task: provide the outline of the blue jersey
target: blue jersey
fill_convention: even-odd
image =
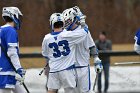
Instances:
[[[139,29],[136,34],[135,36],[136,44],[140,45],[140,29]]]
[[[13,69],[13,68],[5,55],[4,51],[2,50],[1,45],[5,50],[7,54],[7,51],[10,46],[11,47],[16,47],[18,51],[18,35],[15,28],[11,27],[11,26],[7,24],[5,25],[0,27],[0,44],[1,42],[0,51],[0,88],[14,88],[14,86],[16,83],[15,77],[15,73]]]

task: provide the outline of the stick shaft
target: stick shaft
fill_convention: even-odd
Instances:
[[[94,81],[93,90],[94,92],[96,84],[98,76],[98,73],[96,73],[96,76]]]
[[[48,65],[47,63],[44,68],[43,68],[39,74],[41,76],[44,71]]]
[[[140,64],[140,62],[118,62],[113,64],[118,65],[127,65],[136,64]]]
[[[28,93],[30,93],[27,87],[23,81],[23,85],[25,89],[27,92]]]

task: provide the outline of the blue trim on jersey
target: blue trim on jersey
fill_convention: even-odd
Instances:
[[[54,39],[57,40],[57,36],[55,36]]]
[[[76,17],[80,22],[80,16],[75,16]]]
[[[91,84],[90,73],[90,66],[88,66],[88,70],[89,74],[88,72],[89,76],[89,91],[91,88]]]
[[[75,66],[75,68],[82,68],[87,67],[89,66]]]
[[[57,32],[53,32],[52,30],[51,35],[56,35],[61,33],[63,31]]]
[[[43,56],[47,59],[49,59],[49,57],[45,56]]]
[[[52,72],[48,72],[50,73],[54,73],[66,70],[70,70],[75,68],[75,65],[73,65],[65,69],[58,71]]]
[[[85,25],[84,29],[88,34],[89,29],[88,31],[88,26],[87,28]]]
[[[0,75],[0,88],[5,88],[6,86],[6,84],[11,85],[15,85],[16,83],[16,81],[15,76],[5,75]]]

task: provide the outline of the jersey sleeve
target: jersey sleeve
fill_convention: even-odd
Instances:
[[[88,48],[95,46],[95,42],[94,42],[92,37],[90,33],[91,32],[89,32],[85,40],[86,40],[84,43],[86,49],[90,49]]]
[[[48,58],[48,54],[47,47],[47,40],[48,39],[44,38],[42,44],[42,55],[46,58]]]
[[[135,39],[135,43],[138,45],[140,45],[140,29],[139,29],[136,34],[134,38]]]
[[[19,51],[18,47],[19,49],[18,45],[18,35],[15,29],[10,27],[6,28],[5,30],[6,34],[5,32],[5,40],[8,48],[7,53],[8,57],[10,58],[11,62],[15,68],[16,70],[20,68],[22,68],[21,63],[20,65],[19,54],[18,56],[19,52]]]
[[[11,28],[10,27],[7,31],[6,35],[5,39],[6,37],[6,42],[8,47],[18,47],[18,35],[16,31],[17,30],[15,30]]]
[[[62,38],[68,40],[69,43],[72,44],[77,44],[83,41],[86,37],[88,33],[88,31],[84,29],[79,29],[81,30],[73,31],[68,31],[64,32],[61,36]]]

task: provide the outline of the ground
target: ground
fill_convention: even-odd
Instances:
[[[109,93],[140,93],[140,66],[131,66],[133,67],[129,66],[125,67],[118,66],[120,67],[116,66],[112,66],[110,69],[110,82]],[[42,69],[27,69],[27,71],[25,83],[26,83],[28,87],[31,92],[32,93],[46,93],[45,87],[46,81],[46,77],[43,73],[42,76],[40,76],[38,75],[41,70]],[[95,75],[94,69],[95,68],[91,67],[91,74],[92,86],[93,86]],[[64,93],[62,88],[59,92],[60,93]]]
[[[128,93],[140,93],[140,63],[139,65],[131,66],[133,65],[125,66],[114,66],[113,64],[116,62],[135,62],[140,61],[140,56],[120,56],[118,57],[111,57],[111,61],[110,78],[110,84],[109,93],[119,93],[123,92]],[[45,90],[46,76],[44,75],[40,76],[38,75],[41,70],[45,65],[45,59],[43,58],[23,58],[25,59],[21,59],[22,66],[27,69],[27,73],[25,82],[29,88],[29,89],[31,92],[32,93],[46,93]],[[118,45],[113,45],[113,50],[118,51],[133,51],[133,44],[116,44]],[[20,51],[20,53],[41,53],[41,47],[22,47]],[[92,84],[93,86],[95,75],[95,73],[93,67],[91,67]],[[63,89],[60,89],[59,93],[63,93]],[[91,65],[93,65],[93,60],[91,57]]]

